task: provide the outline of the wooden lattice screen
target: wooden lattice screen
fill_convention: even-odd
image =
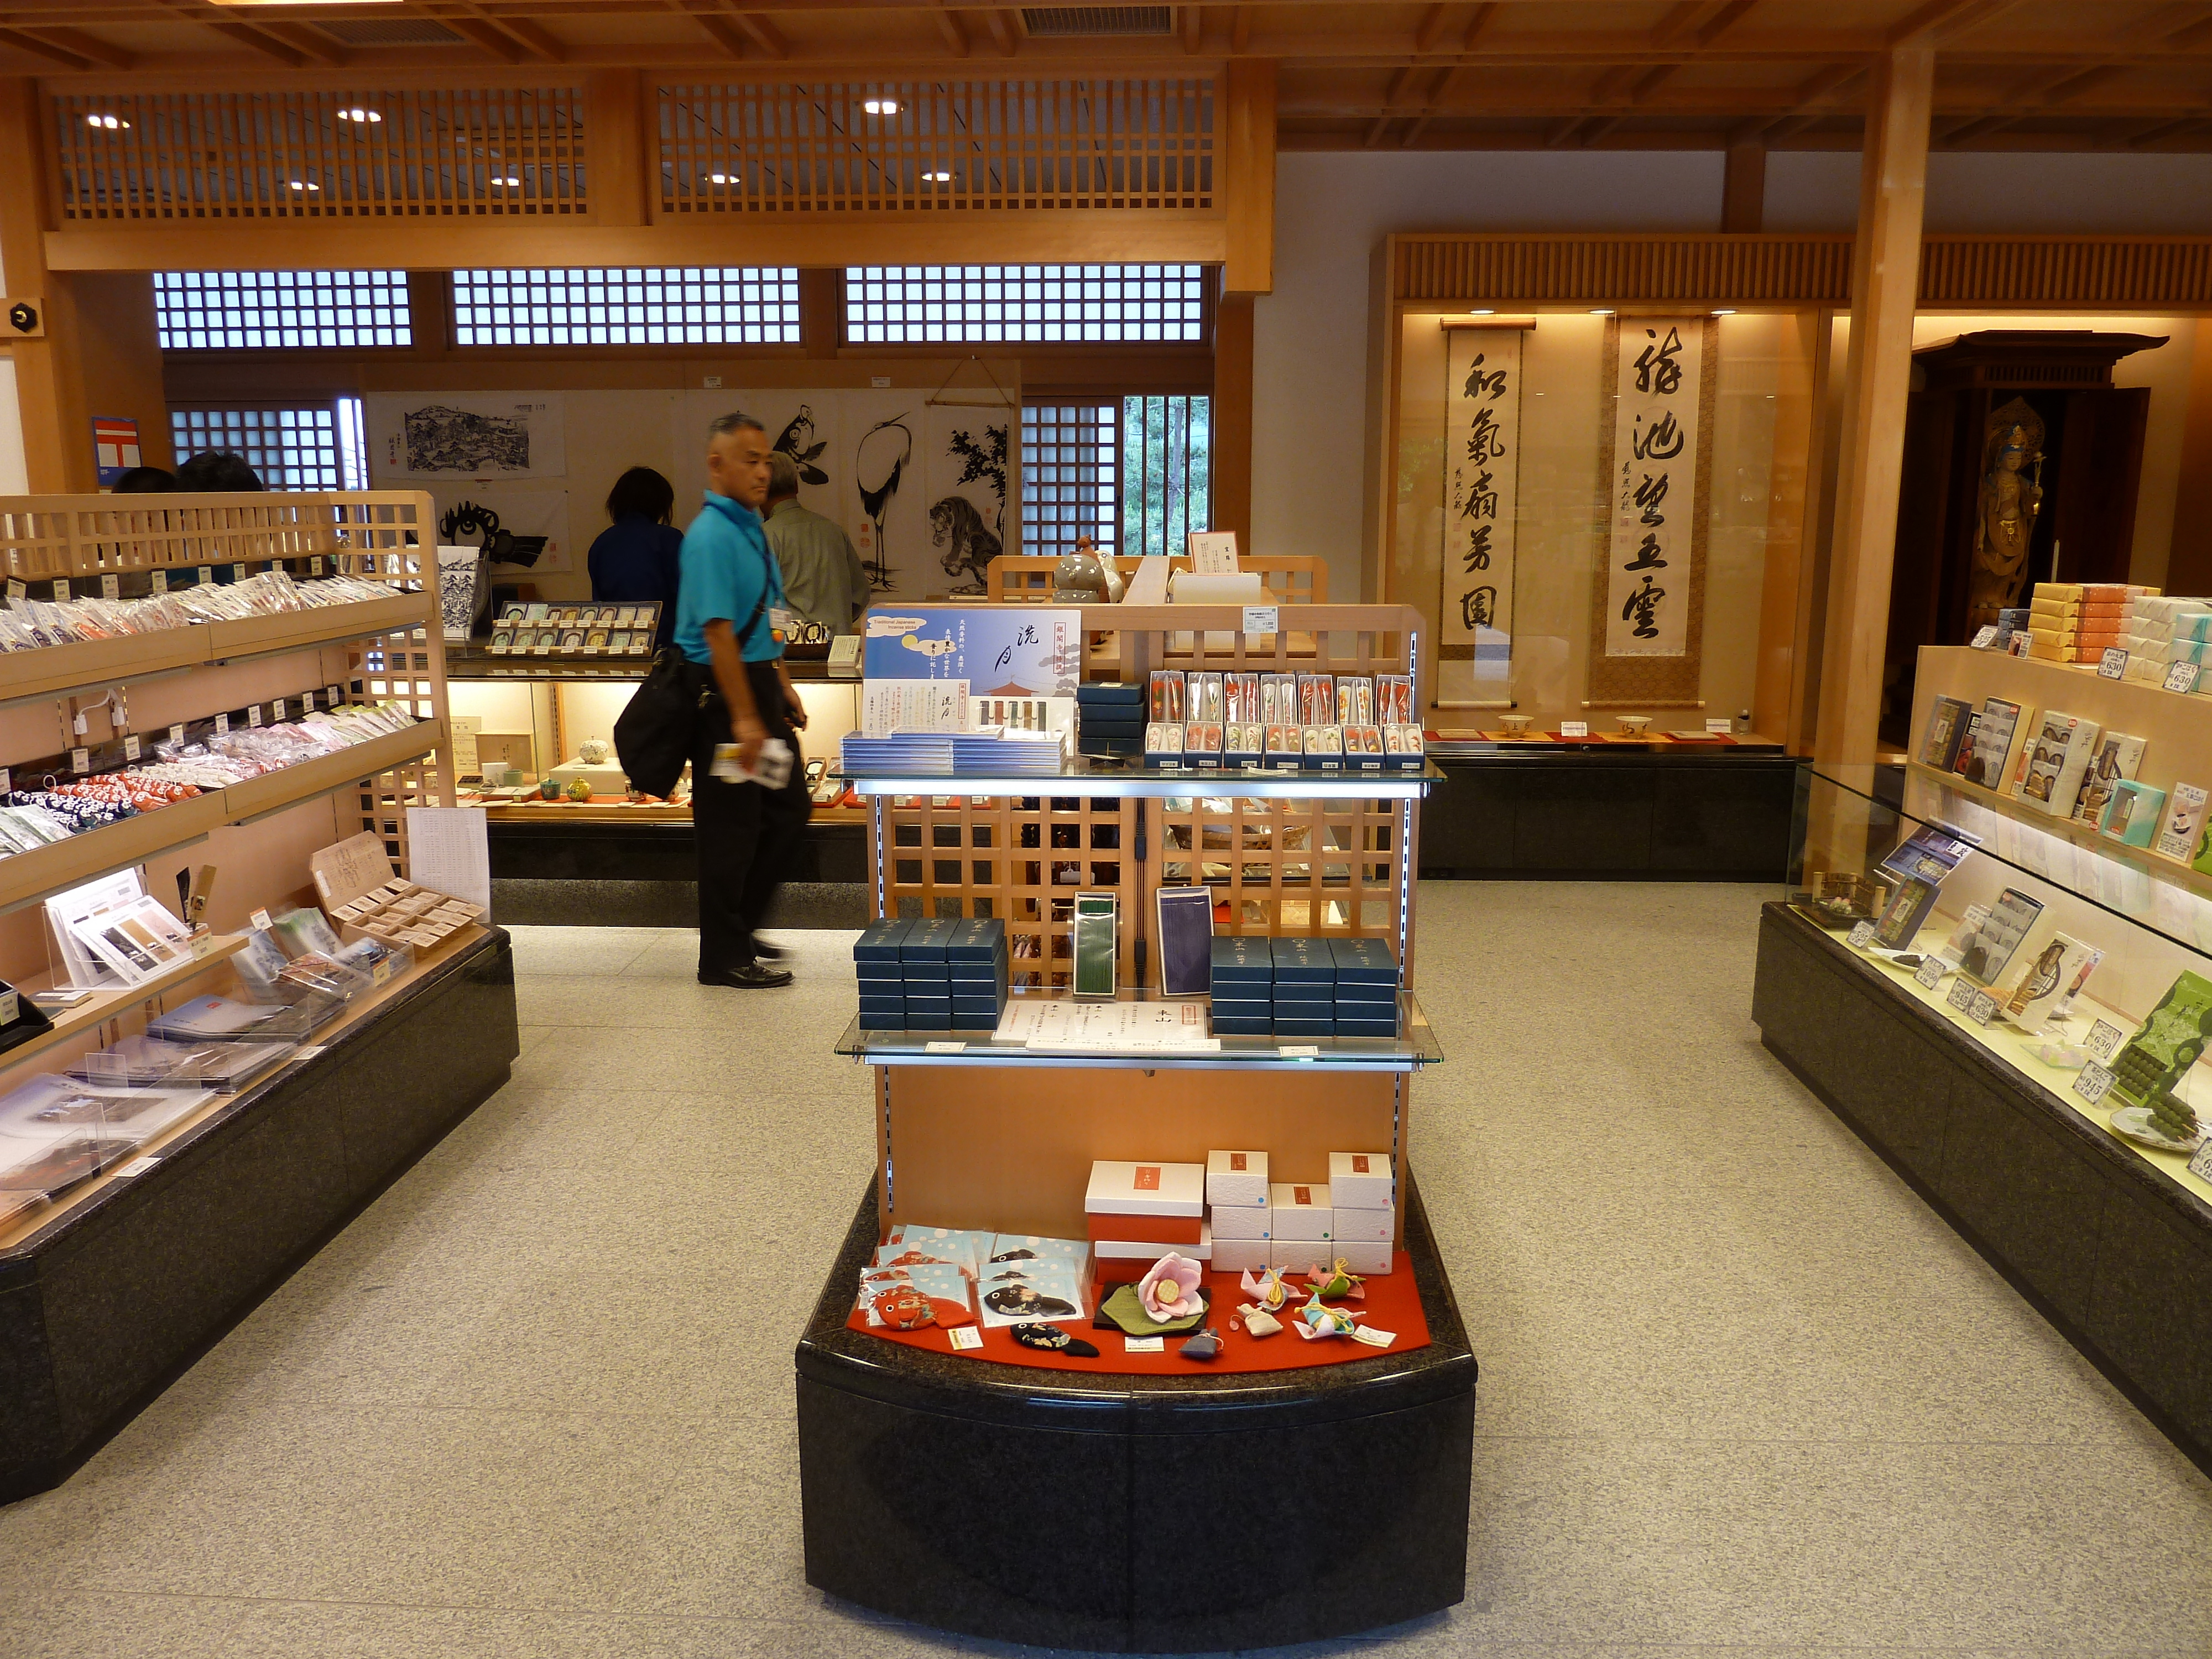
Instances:
[[[661,86],[659,212],[662,215],[1073,209],[1133,211],[1211,210],[1214,205],[1214,82],[1208,77],[1151,79]]]
[[[576,216],[586,212],[583,89],[574,86],[464,88],[174,92],[81,90],[75,86],[47,94],[52,212],[61,227],[91,222]]]
[[[1321,604],[1328,602],[1327,562],[1315,556],[1251,556],[1241,557],[1240,568],[1261,576],[1273,604]],[[1051,603],[1059,560],[1056,556],[1003,554],[988,568],[988,594],[993,602]],[[1141,556],[1115,555],[1115,566],[1126,580],[1139,569]],[[1169,556],[1172,572],[1187,569],[1191,562],[1187,555]]]

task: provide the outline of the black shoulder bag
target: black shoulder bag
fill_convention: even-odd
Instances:
[[[673,642],[656,652],[649,673],[615,723],[613,737],[618,761],[634,787],[647,793],[665,798],[673,790],[692,754],[700,712],[715,690],[711,672],[695,691],[688,674],[689,660]],[[738,637],[741,642],[760,622],[768,607],[769,584],[764,580],[762,599]]]

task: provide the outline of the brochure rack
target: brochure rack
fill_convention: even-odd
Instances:
[[[796,1357],[808,1579],[825,1591],[905,1619],[996,1639],[1113,1651],[1207,1650],[1344,1636],[1453,1605],[1463,1593],[1475,1366],[1408,1167],[1413,1073],[1444,1058],[1412,991],[1419,804],[1434,774],[1355,778],[1250,772],[1173,775],[1102,763],[1040,779],[866,778],[877,915],[996,916],[1006,921],[1014,996],[1068,997],[1073,952],[1068,900],[1078,887],[1121,895],[1121,997],[1158,998],[1149,915],[1159,887],[1204,884],[1230,908],[1221,933],[1385,939],[1404,967],[1396,1039],[1225,1038],[1218,1052],[1047,1054],[979,1033],[848,1031],[837,1051],[876,1068],[879,1164]],[[1030,1370],[888,1341],[848,1328],[860,1267],[895,1222],[1080,1237],[1085,1178],[1094,1158],[1203,1162],[1212,1148],[1266,1147],[1274,1180],[1324,1182],[1330,1150],[1388,1147],[1397,1183],[1400,1267],[1416,1281],[1428,1343],[1312,1369],[1271,1370],[1249,1340],[1231,1344],[1214,1370],[1166,1375]],[[1091,678],[1139,680],[1156,666],[1424,673],[1418,619],[1404,607],[1306,605],[1294,633],[1247,637],[1233,607],[1085,607],[1082,618]],[[1041,1559],[1082,1565],[1038,1572]]]
[[[212,864],[217,872],[201,954],[144,981],[59,1013],[51,1031],[0,1055],[0,1091],[65,1066],[191,998],[229,990],[232,959],[256,913],[314,903],[307,858],[315,849],[370,830],[407,868],[407,806],[453,803],[440,608],[422,573],[436,537],[427,495],[363,493],[0,498],[0,574],[38,599],[64,581],[74,597],[122,599],[283,570],[296,580],[349,575],[388,589],[386,597],[0,653],[0,758],[20,790],[61,776],[123,767],[174,725],[299,718],[305,698],[405,706],[414,722],[359,744],[0,859],[0,977],[27,994],[46,984],[45,897],[105,874],[141,866],[146,891],[172,905],[179,872]],[[191,1111],[137,1147],[137,1155],[0,1224],[0,1370],[17,1381],[0,1399],[0,1500],[53,1486],[180,1368],[450,1125],[497,1087],[518,1048],[506,935],[471,927],[358,999],[275,1070]]]

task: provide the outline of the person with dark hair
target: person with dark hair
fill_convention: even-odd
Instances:
[[[180,465],[176,473],[177,489],[186,492],[213,493],[263,492],[266,488],[254,470],[243,456],[227,451],[205,451],[193,456]]]
[[[675,625],[683,533],[671,524],[675,495],[668,479],[654,469],[637,465],[624,471],[615,482],[605,503],[611,526],[597,536],[586,556],[593,601],[634,604],[657,601],[661,605],[655,649],[671,643]]]
[[[170,493],[179,490],[179,483],[175,475],[162,468],[142,465],[125,470],[112,487],[112,494]]]

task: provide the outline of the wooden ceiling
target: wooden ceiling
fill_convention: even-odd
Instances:
[[[1279,143],[1287,149],[1711,148],[1753,142],[1775,149],[1857,148],[1868,65],[1891,47],[1926,45],[1938,52],[1933,143],[1940,149],[2154,151],[2212,150],[2212,3],[2105,0],[1499,0],[1481,3],[1401,3],[1397,0],[1272,0],[1267,3],[1066,8],[915,0],[340,0],[322,4],[239,0],[0,0],[0,74],[36,75],[59,87],[346,85],[624,67],[790,82],[823,75],[1011,78],[1106,73],[1190,74],[1245,57],[1279,64]]]

